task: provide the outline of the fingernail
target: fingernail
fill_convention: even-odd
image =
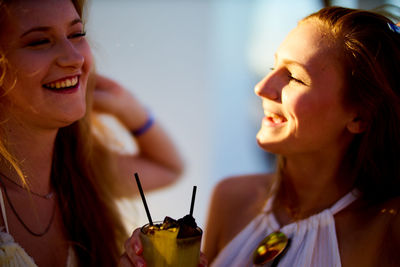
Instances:
[[[139,245],[136,243],[134,245],[134,250],[137,255],[139,254],[141,249]]]

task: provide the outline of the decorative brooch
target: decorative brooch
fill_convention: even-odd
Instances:
[[[396,33],[400,34],[400,26],[397,25],[392,23],[388,23],[388,26],[390,30]]]

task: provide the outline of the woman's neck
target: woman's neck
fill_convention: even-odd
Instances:
[[[337,157],[331,155],[325,158],[312,157],[308,158],[303,156],[295,158],[291,157],[285,158],[282,169],[280,170],[281,180],[281,185],[278,194],[278,201],[289,210],[294,210],[294,213],[298,213],[297,216],[306,217],[330,207],[345,194],[352,189],[354,180],[340,170],[341,157]]]
[[[2,125],[3,131],[6,136],[6,147],[16,160],[24,175],[31,190],[36,192],[45,194],[51,191],[50,178],[54,145],[58,129],[44,130],[32,129],[20,124],[8,121]],[[21,184],[20,179],[12,167],[11,169],[9,165],[3,162],[0,166],[0,171],[9,178],[18,183]]]

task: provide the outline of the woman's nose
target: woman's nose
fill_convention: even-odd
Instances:
[[[60,43],[59,54],[57,60],[57,64],[62,67],[79,68],[81,68],[84,63],[85,58],[78,48],[76,44],[73,43],[69,40],[67,39]]]
[[[279,83],[277,78],[274,74],[273,71],[266,76],[259,82],[257,84],[254,89],[256,94],[257,95],[261,97],[267,98],[271,100],[280,101],[281,89],[282,85],[280,84]]]

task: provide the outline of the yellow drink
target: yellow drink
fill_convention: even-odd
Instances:
[[[143,246],[143,255],[148,267],[198,267],[202,234],[202,230],[198,227],[192,230],[195,234],[188,237],[182,237],[178,236],[180,228],[179,226],[168,227],[164,227],[162,223],[156,223],[155,225],[151,226],[147,224],[141,228],[140,236]]]

